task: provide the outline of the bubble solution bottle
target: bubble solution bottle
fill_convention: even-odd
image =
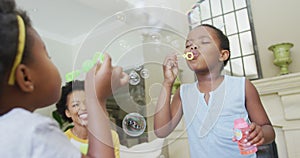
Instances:
[[[243,146],[247,140],[247,136],[249,129],[250,129],[248,124],[243,118],[239,118],[239,119],[234,120],[234,135],[236,140],[237,140],[240,151],[241,154],[244,155],[252,154],[256,152],[257,152],[257,147],[253,145],[249,146]]]

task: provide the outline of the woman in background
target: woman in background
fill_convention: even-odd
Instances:
[[[80,81],[76,80],[75,81],[67,82],[65,86],[62,87],[62,92],[61,97],[59,101],[56,105],[58,111],[62,118],[68,121],[69,122],[73,122],[74,127],[67,130],[65,133],[68,138],[71,142],[73,144],[84,154],[86,154],[88,150],[88,130],[87,126],[88,120],[87,121],[88,116],[86,106],[86,98],[84,88],[84,81]],[[113,130],[111,130],[115,154],[115,158],[119,158],[119,148],[120,144],[118,134]]]

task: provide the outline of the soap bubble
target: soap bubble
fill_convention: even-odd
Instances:
[[[140,76],[145,79],[148,78],[149,78],[150,74],[149,75],[149,70],[144,68],[144,70],[143,68],[140,72]]]
[[[120,46],[125,49],[129,49],[130,47],[127,41],[123,40],[120,40],[119,43]]]
[[[128,113],[124,118],[122,122],[122,126],[123,130],[127,135],[135,137],[139,136],[144,133],[146,126],[146,122],[143,116],[137,113]]]
[[[137,66],[135,67],[135,71],[140,71],[145,67],[142,65]]]
[[[119,11],[116,15],[117,20],[124,22],[126,21],[126,15],[124,13],[120,12]]]
[[[180,46],[179,41],[177,40],[173,40],[171,43],[172,46],[176,48],[179,48]]]
[[[110,115],[116,120],[111,122],[116,129],[126,135],[120,141],[126,140],[126,136],[131,137],[124,132],[121,125],[123,120],[127,113],[136,112],[141,114],[146,120],[155,114],[155,107],[161,86],[162,79],[156,77],[151,70],[161,70],[162,65],[161,56],[165,56],[169,52],[174,52],[178,54],[182,54],[181,43],[185,43],[186,37],[185,31],[180,31],[180,26],[173,23],[166,23],[164,16],[171,17],[175,17],[177,21],[186,20],[186,15],[172,9],[150,6],[139,8],[132,8],[117,12],[110,16],[93,23],[96,25],[90,27],[91,29],[81,42],[73,57],[72,69],[67,72],[79,69],[80,74],[77,79],[84,79],[86,74],[83,69],[86,71],[90,69],[91,62],[85,63],[83,67],[82,62],[90,58],[95,65],[101,59],[98,53],[108,53],[114,59],[111,64],[123,67],[125,72],[129,75],[132,70],[136,72],[130,75],[131,80],[127,85],[114,92],[110,99],[109,106],[120,108],[121,113],[117,116],[109,111]],[[153,135],[153,127],[150,128],[146,126],[143,134],[137,137],[145,137]],[[136,71],[135,66],[144,65],[149,71],[138,68]],[[77,73],[72,73],[68,79],[73,80],[72,76],[77,76]],[[182,132],[177,132],[175,137],[178,138],[182,135]],[[145,80],[146,74],[151,75]],[[157,87],[149,89],[155,85]],[[132,126],[135,123],[131,121]],[[154,150],[148,148],[145,150]],[[166,25],[162,25],[165,21]],[[148,80],[154,78],[154,80]],[[99,43],[98,45],[94,43]]]
[[[165,37],[165,41],[168,43],[170,43],[172,41],[172,37],[168,35]]]
[[[129,78],[130,76],[129,80],[129,84],[132,85],[136,85],[140,83],[141,79],[138,73],[134,71],[131,71],[129,74]]]
[[[152,32],[151,37],[154,42],[159,42],[161,39],[161,34],[156,32],[154,33],[153,34]]]

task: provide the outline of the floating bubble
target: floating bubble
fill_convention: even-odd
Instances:
[[[122,122],[122,127],[124,132],[128,135],[134,137],[141,136],[139,135],[143,134],[146,128],[146,122],[143,116],[137,113],[128,113],[124,118]]]
[[[145,67],[142,65],[137,66],[135,67],[135,71],[140,71]]]
[[[150,74],[149,75],[149,70],[144,68],[144,70],[143,68],[140,72],[140,76],[145,79],[148,78],[149,78]]]
[[[127,41],[123,40],[120,40],[119,43],[119,45],[123,48],[127,49],[131,46],[129,46]]]
[[[120,40],[119,43],[120,46],[123,47],[126,45],[126,41],[124,40]]]
[[[177,40],[173,40],[171,43],[172,46],[176,48],[179,48],[180,46],[179,41]]]
[[[126,21],[126,17],[124,13],[122,13],[120,12],[116,14],[117,21],[118,20],[124,22]]]
[[[154,33],[152,33],[151,36],[152,40],[156,42],[159,42],[161,39],[161,34],[156,32]]]
[[[168,35],[165,37],[165,41],[168,43],[170,43],[172,39],[172,37]]]
[[[134,71],[131,71],[129,75],[130,79],[129,77],[129,84],[134,85],[135,85],[139,84],[141,79],[138,73]]]

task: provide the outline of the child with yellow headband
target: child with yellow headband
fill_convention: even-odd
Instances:
[[[105,106],[106,100],[112,93],[111,81],[114,81],[114,88],[126,84],[128,80],[128,76],[118,67],[113,68],[111,65],[111,60],[109,56],[105,54],[105,58],[102,64],[98,63],[87,75],[85,82],[85,86],[87,109],[89,122],[88,126],[89,132],[88,136],[89,142],[89,149],[86,155],[82,155],[79,150],[74,147],[60,130],[57,125],[52,119],[33,113],[36,109],[48,106],[58,101],[61,93],[61,79],[57,69],[50,59],[44,45],[42,40],[30,23],[29,17],[23,11],[17,10],[14,0],[0,0],[0,81],[1,85],[0,92],[0,157],[47,158],[70,157],[74,158],[87,157],[97,157],[110,158],[114,157],[114,150],[112,146],[112,139],[110,128],[110,123],[105,114],[106,110]],[[98,91],[98,89],[105,89],[105,91]],[[115,77],[112,80],[111,76]]]

